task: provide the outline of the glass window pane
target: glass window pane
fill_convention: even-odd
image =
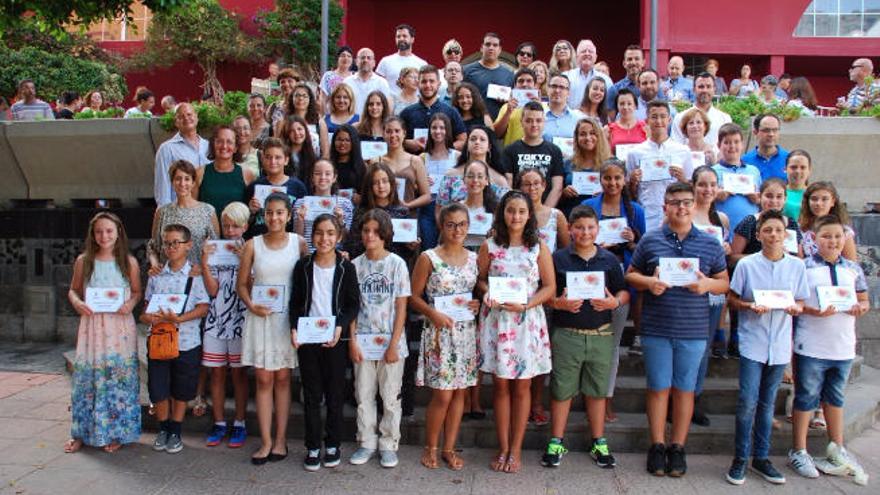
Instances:
[[[795,30],[794,35],[796,37],[811,37],[815,36],[814,29],[814,15],[806,14],[801,17],[801,18]]]
[[[816,36],[821,36],[825,37],[838,35],[837,25],[838,23],[838,16],[834,15],[816,15]]]
[[[861,13],[862,7],[862,0],[840,0],[840,14],[852,14]]]
[[[862,15],[840,15],[840,26],[839,31],[841,37],[862,36],[861,21]]]
[[[880,0],[864,0],[864,9],[865,13],[880,13]]]
[[[864,18],[864,26],[863,24],[864,35],[868,37],[880,37],[880,15],[865,15]]]
[[[838,0],[814,0],[813,4],[815,8],[815,13],[824,13],[829,14],[838,12]]]

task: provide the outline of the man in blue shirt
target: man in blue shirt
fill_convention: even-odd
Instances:
[[[661,92],[668,101],[694,101],[694,83],[693,79],[683,75],[684,65],[682,57],[678,56],[674,56],[669,59],[667,70],[668,76],[663,79],[661,86]]]
[[[641,335],[647,378],[647,413],[652,444],[648,453],[647,468],[650,473],[659,476],[666,474],[675,477],[683,476],[687,469],[684,447],[693,412],[694,394],[700,361],[707,345],[709,314],[709,294],[723,294],[728,290],[729,281],[723,248],[712,236],[692,226],[694,199],[693,186],[684,182],[676,182],[666,188],[664,210],[666,220],[662,227],[646,233],[637,246],[625,279],[634,288],[642,292],[643,304]],[[663,280],[670,280],[660,272],[660,262],[671,257],[682,273],[695,272],[695,281],[681,286],[671,286]],[[666,420],[671,388],[673,407],[671,443],[668,449],[664,443]],[[687,258],[697,258],[697,266],[691,266]]]
[[[585,116],[578,110],[567,107],[567,100],[570,89],[570,81],[562,74],[551,77],[548,85],[549,101],[548,108],[545,114],[545,124],[543,138],[549,142],[552,142],[554,137],[560,137],[569,138],[573,137],[574,130],[578,121]]]
[[[501,40],[498,34],[490,32],[484,35],[481,50],[481,59],[463,67],[464,81],[469,82],[478,87],[480,91],[492,120],[496,119],[503,102],[487,97],[487,93],[489,84],[496,84],[501,86],[512,87],[514,83],[514,73],[500,63],[499,58],[501,51]]]
[[[461,150],[464,144],[466,136],[466,127],[458,111],[449,105],[440,101],[438,96],[439,84],[439,70],[434,66],[429,64],[422,66],[419,70],[419,101],[405,108],[399,115],[406,125],[407,136],[404,145],[405,149],[411,153],[419,154],[425,151],[425,145],[414,138],[414,130],[419,128],[428,129],[431,117],[438,112],[446,114],[452,123],[453,139],[455,149]]]
[[[616,96],[620,89],[627,88],[631,90],[637,97],[640,96],[637,78],[640,73],[644,68],[644,57],[641,47],[637,45],[628,45],[624,54],[623,66],[626,71],[626,76],[608,89],[606,99],[606,105],[608,109],[613,109]]]
[[[742,161],[755,166],[761,173],[762,181],[775,176],[787,182],[787,176],[785,169],[789,151],[778,145],[781,123],[778,117],[772,114],[760,114],[753,120],[753,132],[756,137],[758,145],[750,152],[742,156]]]

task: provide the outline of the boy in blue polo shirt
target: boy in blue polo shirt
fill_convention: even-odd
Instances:
[[[785,483],[785,478],[769,461],[770,440],[776,394],[785,368],[791,357],[792,317],[799,315],[809,294],[804,264],[800,259],[784,252],[787,221],[779,210],[766,210],[758,218],[757,235],[763,249],[740,260],[733,274],[728,299],[731,309],[739,312],[739,383],[740,387],[736,416],[736,454],[726,478],[730,484],[741,485],[744,481],[748,458],[752,456],[752,468],[766,480],[775,484]]]
[[[605,406],[614,349],[616,342],[611,324],[613,310],[629,302],[629,298],[619,261],[615,255],[595,244],[599,227],[597,213],[588,206],[576,206],[568,217],[573,244],[553,253],[558,295],[551,300],[554,330],[551,340],[553,362],[551,380],[551,438],[541,462],[546,467],[559,467],[562,456],[567,452],[563,445],[563,437],[568,418],[572,398],[580,392],[584,395],[592,440],[591,455],[601,468],[614,468],[616,462],[608,447],[604,434]],[[598,284],[600,275],[604,278],[603,297],[588,300],[571,296],[567,284],[569,274]]]
[[[690,184],[677,181],[666,188],[663,208],[666,219],[662,226],[645,234],[635,249],[625,280],[643,295],[641,334],[647,381],[647,413],[652,444],[648,452],[647,471],[654,475],[684,476],[687,468],[684,446],[693,414],[694,394],[700,363],[707,343],[709,320],[709,294],[723,294],[729,289],[724,250],[714,237],[692,226],[694,191]],[[692,280],[684,285],[673,287],[661,280],[660,263],[662,258],[679,259],[677,267],[696,278],[680,277],[679,281]],[[670,395],[673,401],[671,444],[668,449],[665,444],[665,428]],[[697,258],[699,267],[692,267],[686,258]]]
[[[820,477],[816,465],[806,449],[809,424],[812,413],[821,403],[827,423],[827,433],[830,441],[826,450],[827,461],[819,465],[826,474],[855,474],[857,483],[867,482],[867,478],[856,460],[844,447],[843,430],[844,426],[843,417],[844,393],[849,373],[855,354],[855,321],[870,309],[865,276],[859,264],[841,256],[846,237],[843,224],[838,217],[829,215],[816,219],[815,230],[818,254],[805,259],[808,286],[810,293],[798,322],[794,340],[795,364],[795,392],[793,418],[793,445],[789,453],[789,464],[799,475],[811,478]],[[822,304],[818,292],[833,288],[847,288],[856,298],[856,304],[846,307],[842,302],[836,307],[827,301]]]

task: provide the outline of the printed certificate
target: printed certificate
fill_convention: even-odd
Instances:
[[[150,299],[146,309],[144,313],[157,313],[161,310],[169,310],[172,312],[179,314],[183,312],[186,301],[186,294],[182,293],[171,293],[167,294],[153,294]]]
[[[786,229],[785,233],[784,246],[785,251],[791,254],[797,254],[799,246],[797,239],[797,232],[793,229]]]
[[[455,321],[473,321],[475,316],[468,306],[468,302],[472,299],[472,294],[468,293],[460,293],[444,296],[438,296],[434,298],[434,307],[440,312],[450,317]]]
[[[580,272],[567,272],[566,276],[567,298],[588,300],[593,299],[603,299],[606,297],[605,288],[605,273],[602,271],[582,271]]]
[[[628,241],[623,238],[622,235],[624,231],[628,226],[626,218],[622,217],[616,218],[604,219],[599,221],[599,230],[595,242],[601,245],[611,245],[627,243]]]
[[[491,98],[500,101],[506,101],[510,98],[512,91],[510,87],[489,83],[487,89],[487,98]]]
[[[423,146],[425,146],[427,142],[429,135],[429,130],[426,128],[415,128],[413,131],[414,135],[414,139],[418,142]]]
[[[528,294],[526,280],[524,277],[495,277],[489,276],[489,297],[499,303],[527,304],[528,300]]]
[[[602,189],[600,179],[600,175],[598,172],[576,171],[572,171],[572,185],[580,195],[595,195],[601,193]]]
[[[391,219],[393,230],[393,238],[392,242],[397,243],[403,243],[416,242],[418,229],[416,219]]]
[[[659,276],[660,280],[672,287],[688,285],[698,280],[697,273],[699,269],[699,258],[685,258],[661,257],[659,260]]]
[[[325,213],[334,214],[334,209],[336,205],[336,198],[331,196],[306,196],[303,200],[306,210],[305,220],[312,221],[320,215]]]
[[[286,295],[286,287],[283,285],[256,285],[252,287],[251,298],[253,304],[268,307],[272,313],[285,313],[287,300]]]
[[[668,180],[672,178],[670,171],[670,161],[668,156],[649,156],[641,158],[639,165],[642,172],[642,176],[641,181],[647,182]]]
[[[480,235],[484,236],[487,235],[492,226],[494,214],[490,213],[476,213],[478,214],[470,215],[469,222],[468,234],[475,235]]]
[[[756,189],[754,179],[751,175],[747,174],[725,173],[722,178],[723,184],[723,190],[735,194],[748,194],[755,193]]]
[[[336,326],[335,317],[332,316],[328,317],[299,317],[297,324],[297,342],[300,344],[321,344],[330,342],[333,339]]]
[[[757,305],[764,306],[770,309],[785,309],[796,304],[791,291],[789,290],[753,290],[754,303]]]
[[[819,301],[820,310],[824,311],[830,306],[834,306],[835,310],[839,312],[843,312],[847,311],[858,304],[856,293],[854,287],[838,286],[817,286],[817,293]]]
[[[268,196],[274,192],[277,192],[282,194],[287,195],[287,191],[285,187],[281,186],[265,185],[254,185],[254,198],[258,201],[260,208],[264,208],[265,200]]]
[[[121,287],[109,287],[105,288],[85,288],[85,303],[94,313],[115,313],[125,303],[125,288]]]
[[[574,139],[567,137],[560,137],[556,136],[558,137],[553,137],[553,144],[560,148],[562,154],[564,159],[569,159],[573,157],[574,151]]]
[[[383,156],[387,153],[387,144],[383,141],[362,141],[361,144],[362,159],[366,161]]]
[[[721,226],[711,225],[705,225],[701,224],[693,223],[693,226],[699,230],[711,235],[722,245],[724,241],[723,230]]]
[[[240,263],[240,259],[238,255],[235,251],[239,244],[238,241],[228,240],[207,240],[206,244],[216,246],[214,252],[210,254],[207,261],[209,266],[238,266]]]

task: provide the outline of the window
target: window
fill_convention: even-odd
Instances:
[[[813,0],[804,12],[794,31],[794,37],[880,37],[880,0]]]
[[[99,21],[87,27],[87,33],[96,41],[141,41],[145,40],[150,21],[152,17],[152,12],[138,1],[131,6],[132,14],[132,18],[130,22],[123,18]]]

